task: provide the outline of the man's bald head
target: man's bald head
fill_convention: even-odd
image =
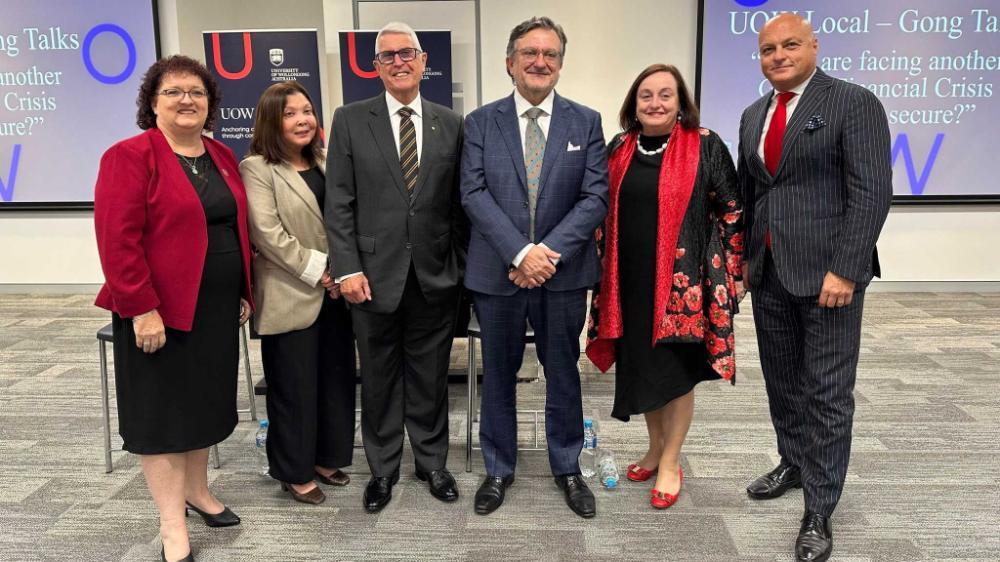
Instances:
[[[758,43],[762,72],[776,90],[787,91],[797,86],[809,78],[816,68],[818,43],[810,23],[798,14],[782,13],[769,20],[762,28],[759,34]]]

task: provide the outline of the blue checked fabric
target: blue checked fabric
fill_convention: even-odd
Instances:
[[[535,214],[538,189],[546,141],[544,134],[538,122],[538,118],[546,113],[538,107],[533,107],[523,112],[528,121],[525,137],[524,157],[528,192],[529,208],[529,239],[534,242]]]

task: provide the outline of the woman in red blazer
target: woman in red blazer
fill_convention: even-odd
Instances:
[[[95,191],[95,223],[98,247],[105,281],[95,304],[113,312],[114,354],[120,432],[126,450],[140,455],[149,490],[159,510],[163,560],[193,560],[184,518],[190,507],[211,527],[237,525],[241,520],[210,493],[207,484],[208,449],[232,433],[237,421],[236,400],[239,326],[251,315],[250,262],[246,197],[234,155],[227,147],[201,134],[211,128],[220,99],[215,82],[203,64],[187,57],[175,56],[156,62],[146,73],[139,93],[137,125],[146,132],[115,144],[103,155]]]

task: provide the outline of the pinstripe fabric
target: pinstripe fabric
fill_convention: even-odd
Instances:
[[[830,516],[839,501],[849,461],[854,403],[853,393],[859,352],[864,289],[856,289],[851,305],[830,309],[817,306],[815,297],[797,297],[788,292],[777,277],[773,260],[767,257],[761,285],[754,290],[753,310],[761,363],[764,373],[772,421],[776,432],[779,455],[801,469],[807,509]]]
[[[806,509],[825,515],[832,514],[840,498],[849,460],[854,406],[853,393],[860,342],[864,291],[872,276],[880,274],[875,246],[892,198],[889,130],[885,113],[879,100],[865,88],[832,78],[817,69],[787,123],[780,160],[772,177],[757,151],[773,93],[763,97],[745,110],[741,120],[738,175],[745,200],[744,216],[749,234],[745,254],[750,265],[744,275],[753,294],[753,310],[761,361],[780,455],[802,471]],[[856,282],[852,304],[836,309],[819,308],[817,301],[827,271]],[[764,248],[765,233],[771,231],[771,250]]]
[[[400,165],[407,191],[412,194],[417,182],[419,170],[415,127],[411,119],[413,111],[411,108],[405,106],[399,110],[400,118]]]

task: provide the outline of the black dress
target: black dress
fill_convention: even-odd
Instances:
[[[629,416],[653,411],[690,392],[699,381],[721,378],[706,366],[707,352],[702,343],[676,343],[652,345],[658,214],[658,181],[663,153],[650,156],[636,150],[621,185],[619,193],[619,252],[618,261],[621,291],[620,296],[623,330],[622,337],[616,341],[616,384],[612,417],[628,422]],[[668,136],[650,137],[640,136],[640,141],[646,151],[655,150],[667,142]]]
[[[125,450],[138,454],[156,454],[175,453],[205,448],[220,442],[231,434],[237,422],[236,400],[239,345],[238,324],[242,278],[242,265],[237,226],[237,207],[235,199],[207,153],[195,159],[196,175],[185,161],[181,161],[191,185],[177,185],[178,190],[194,188],[203,205],[207,223],[208,245],[191,332],[166,328],[166,345],[155,353],[147,354],[136,346],[132,320],[113,314],[115,373],[120,432]]]

